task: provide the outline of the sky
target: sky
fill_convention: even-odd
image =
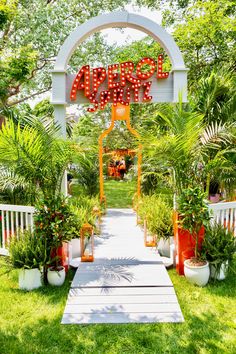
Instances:
[[[118,45],[129,44],[133,41],[140,40],[146,36],[147,36],[145,33],[134,29],[129,28],[125,28],[121,34],[120,30],[111,28],[101,31],[105,36],[108,43],[111,44],[117,43]],[[146,8],[142,7],[141,8],[130,5],[126,5],[125,8],[128,12],[138,14],[148,18],[161,25],[161,19],[162,21],[161,12],[150,10]]]

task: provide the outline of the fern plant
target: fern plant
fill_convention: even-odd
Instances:
[[[216,270],[216,274],[219,274],[221,266],[227,262],[231,263],[233,259],[234,255],[236,251],[236,239],[233,233],[228,228],[216,223],[206,229],[205,233],[205,237],[203,243],[202,250],[205,254],[207,260],[214,266]]]
[[[10,262],[14,268],[23,268],[28,269],[39,268],[45,265],[47,259],[46,246],[44,240],[39,237],[34,233],[30,231],[24,231],[17,237],[12,238],[10,242],[9,250],[10,256]]]

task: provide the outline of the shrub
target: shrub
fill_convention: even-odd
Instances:
[[[10,254],[10,261],[14,268],[25,268],[27,269],[38,268],[46,263],[46,246],[44,240],[36,235],[36,234],[29,231],[24,231],[17,237],[13,237],[10,242],[9,252]]]
[[[148,230],[153,234],[157,235],[158,238],[167,238],[173,235],[172,211],[172,209],[168,203],[168,202],[163,196],[154,194],[150,196],[143,196],[139,203],[138,210],[139,215],[143,222],[146,218]]]

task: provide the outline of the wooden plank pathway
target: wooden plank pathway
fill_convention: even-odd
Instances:
[[[95,246],[95,263],[80,263],[72,283],[62,320],[62,324],[119,323],[180,322],[184,320],[172,283],[156,249],[144,247],[142,230],[136,224],[136,214],[130,209],[109,209],[103,220],[101,236],[96,237]]]

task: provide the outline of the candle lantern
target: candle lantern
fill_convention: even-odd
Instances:
[[[92,210],[94,217],[95,215],[96,221],[96,227],[98,230],[100,234],[101,228],[101,218],[102,214],[101,210],[97,207],[96,206],[93,208],[93,212]],[[95,232],[97,231],[96,229]]]
[[[81,262],[93,262],[94,260],[94,237],[93,228],[91,224],[85,223],[82,227],[80,232],[81,252]]]
[[[157,240],[156,235],[152,235],[148,233],[147,225],[147,221],[145,219],[144,221],[144,241],[145,247],[156,247],[157,243]]]

